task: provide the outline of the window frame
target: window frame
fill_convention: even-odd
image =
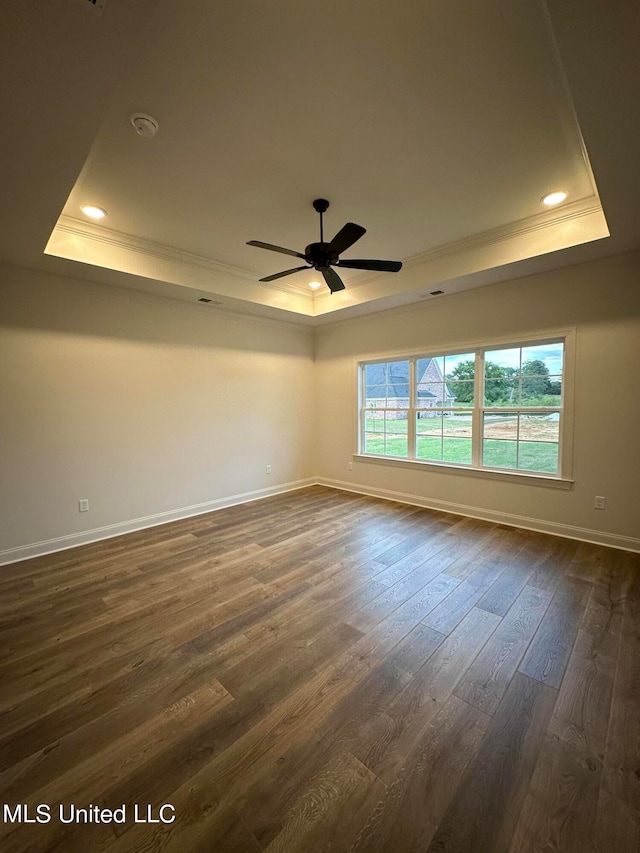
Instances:
[[[561,329],[538,334],[528,334],[479,342],[461,342],[454,346],[438,347],[423,351],[399,352],[357,357],[354,361],[356,372],[356,452],[352,455],[356,460],[412,467],[441,469],[452,472],[507,480],[520,479],[568,489],[572,482],[572,456],[575,343],[575,329]],[[416,366],[418,359],[445,357],[467,353],[475,355],[474,397],[473,406],[459,408],[471,412],[472,438],[472,463],[459,463],[416,458],[416,414],[426,407],[418,405]],[[562,394],[560,406],[512,407],[484,405],[484,370],[485,354],[491,350],[544,345],[563,342]],[[557,412],[559,416],[558,451],[558,473],[552,473],[482,465],[484,414],[508,413],[525,414]],[[409,360],[409,408],[402,410],[407,412],[407,457],[368,453],[364,450],[366,412],[372,408],[364,405],[365,365],[385,363],[402,360]],[[431,407],[429,411],[452,411],[452,407]],[[386,412],[387,406],[375,409]]]

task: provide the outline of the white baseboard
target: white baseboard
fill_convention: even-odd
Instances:
[[[316,482],[320,485],[356,493],[470,517],[577,540],[640,553],[640,539],[528,517],[484,509],[479,507],[471,506],[373,487],[360,486],[356,484],[327,478],[318,478]]]
[[[321,485],[342,490],[451,513],[577,540],[640,553],[640,539],[533,518],[506,513],[384,489],[375,488],[327,478],[310,477],[269,488],[256,490],[110,525],[0,551],[0,566],[72,548],[178,520],[210,512],[315,485]]]
[[[317,484],[317,479],[313,477],[265,488],[159,513],[127,521],[92,529],[6,550],[0,551],[0,566],[111,538],[135,531],[210,512],[311,486]]]

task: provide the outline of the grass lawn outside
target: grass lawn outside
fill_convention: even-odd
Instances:
[[[546,473],[558,473],[558,441],[547,439],[556,437],[547,417],[536,418],[527,414],[526,419],[527,428],[524,437],[532,440],[523,440],[524,429],[520,430],[521,439],[501,438],[483,438],[483,466]],[[457,464],[471,464],[472,443],[470,437],[470,418],[459,417],[451,418],[434,417],[417,421],[416,459],[427,461],[442,461]],[[407,420],[397,420],[378,418],[367,418],[365,438],[365,453],[403,458],[408,458]]]

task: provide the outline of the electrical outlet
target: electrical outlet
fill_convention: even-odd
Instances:
[[[266,468],[266,472],[267,474],[271,474],[271,465],[267,465]]]
[[[78,506],[79,512],[88,512],[89,510],[89,501],[86,499],[82,499],[78,501]]]
[[[353,463],[354,462],[350,461],[348,463],[348,470],[353,470]]]
[[[606,500],[604,496],[595,496],[594,505],[595,509],[601,510],[605,510],[605,500]]]

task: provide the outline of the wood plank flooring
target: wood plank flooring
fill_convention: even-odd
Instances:
[[[5,853],[29,851],[140,851],[411,853],[415,851],[636,853],[640,840],[640,555],[318,487],[314,487],[1,568],[0,573],[0,802],[0,849]],[[62,822],[71,808],[124,809],[125,822]],[[163,803],[176,809],[173,823],[135,822],[135,817],[157,819]],[[50,822],[37,822],[37,805],[50,806]]]

